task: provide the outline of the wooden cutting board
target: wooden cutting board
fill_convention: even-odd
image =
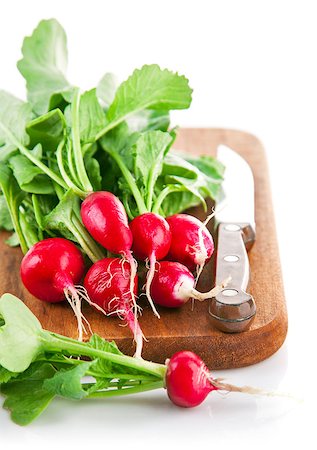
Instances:
[[[253,171],[255,182],[255,193],[257,237],[256,242],[249,254],[251,274],[250,292],[254,297],[257,308],[256,317],[248,331],[236,334],[226,334],[213,328],[208,311],[208,302],[195,302],[193,311],[190,302],[180,309],[171,310],[160,308],[161,320],[157,319],[152,313],[145,301],[141,301],[143,312],[140,323],[148,342],[145,342],[143,358],[159,362],[163,362],[175,352],[181,350],[191,350],[199,354],[206,362],[210,368],[217,369],[240,367],[256,363],[272,355],[282,344],[287,334],[287,317],[272,205],[267,164],[263,147],[257,138],[245,132],[221,129],[181,129],[175,147],[196,154],[206,154],[215,155],[217,146],[222,143],[227,145],[242,155],[250,165]],[[23,287],[19,275],[19,265],[22,255],[19,249],[11,249],[3,242],[9,234],[2,232],[0,240],[0,294],[10,292],[23,299],[25,303],[36,315],[46,329],[76,338],[77,334],[76,322],[73,313],[67,303],[49,304],[40,301],[31,296]],[[122,351],[128,354],[133,354],[134,348],[130,332],[117,317],[106,318],[86,305],[83,312],[91,325],[93,331],[108,339],[114,339]],[[213,259],[205,268],[198,287],[202,291],[208,291],[213,285],[214,272]],[[203,219],[205,216],[199,208],[189,211]]]

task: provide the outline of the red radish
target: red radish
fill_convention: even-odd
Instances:
[[[41,300],[52,303],[60,302],[67,299],[75,313],[78,322],[79,340],[82,340],[82,315],[80,309],[80,299],[75,285],[79,283],[83,277],[85,268],[83,257],[81,253],[74,243],[62,238],[49,238],[36,243],[26,254],[22,260],[20,271],[22,282],[31,294]]]
[[[166,386],[168,395],[171,401],[178,406],[187,408],[197,406],[202,403],[209,393],[219,388],[212,384],[212,379],[209,370],[200,357],[194,353],[189,351],[181,351],[173,355],[170,360],[167,361]]]
[[[214,379],[209,370],[201,358],[191,351],[181,351],[174,354],[171,358],[166,361],[167,368],[165,378],[165,382],[169,398],[175,405],[188,408],[197,406],[202,403],[210,392],[219,390],[229,392],[236,392],[259,395],[270,396],[278,396],[290,398],[295,398],[287,394],[267,391],[249,386],[236,386],[228,383],[224,383],[222,378]]]
[[[94,239],[110,252],[121,255],[129,261],[131,268],[130,291],[135,308],[136,306],[134,288],[134,281],[137,270],[137,265],[132,255],[131,250],[133,237],[129,227],[127,215],[123,205],[119,199],[112,193],[105,191],[90,193],[81,205],[81,216],[85,226]]]
[[[173,308],[182,306],[184,304],[191,298],[197,299],[201,301],[215,296],[224,288],[228,281],[226,279],[221,286],[217,286],[213,289],[205,293],[201,293],[195,289],[195,278],[186,266],[178,262],[162,261],[158,263],[158,268],[154,275],[151,287],[151,295],[155,303],[165,307]]]
[[[141,357],[143,338],[143,334],[133,310],[133,299],[129,288],[130,284],[131,269],[127,261],[119,258],[105,258],[93,264],[87,273],[84,280],[84,285],[91,300],[103,310],[107,315],[116,313],[119,317],[126,321],[134,334],[134,338],[136,343],[136,349],[135,356]],[[137,274],[134,277],[134,294],[137,294],[138,279]]]
[[[148,260],[151,265],[147,274],[146,291],[146,295],[155,315],[160,317],[153,303],[150,293],[150,288],[155,271],[155,266],[156,262],[166,257],[170,248],[171,240],[171,234],[169,226],[165,219],[159,215],[154,213],[149,212],[140,215],[133,219],[130,224],[130,228],[133,236],[133,246],[132,248],[135,256],[139,259]]]
[[[171,245],[168,256],[169,260],[180,262],[193,271],[197,268],[198,274],[200,274],[204,266],[210,259],[214,250],[214,244],[213,239],[205,224],[195,217],[187,214],[176,214],[166,219],[170,227],[172,238]]]

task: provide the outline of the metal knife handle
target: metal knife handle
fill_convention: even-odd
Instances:
[[[246,248],[250,248],[254,242],[255,234],[253,229],[249,224],[237,223],[221,223],[218,227],[218,241],[216,267],[216,286],[229,277],[232,277],[228,284],[210,303],[210,313],[213,319],[214,324],[217,328],[227,332],[237,332],[242,331],[248,328],[255,314],[256,307],[252,296],[247,291],[249,280],[249,261]]]

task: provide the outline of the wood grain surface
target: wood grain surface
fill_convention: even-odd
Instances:
[[[221,129],[181,129],[174,148],[182,149],[195,154],[216,154],[216,149],[219,144],[225,144],[241,154],[251,166],[255,180],[255,191],[257,238],[255,244],[249,254],[250,259],[251,281],[249,290],[254,297],[257,308],[256,317],[248,331],[236,334],[225,334],[212,327],[208,310],[208,302],[196,302],[192,311],[190,302],[180,309],[171,310],[159,308],[161,319],[156,319],[145,301],[141,300],[143,311],[140,323],[144,333],[148,340],[144,346],[143,358],[159,362],[163,362],[175,352],[181,350],[191,350],[199,354],[206,362],[210,368],[217,369],[240,367],[256,363],[272,355],[282,344],[287,334],[287,316],[272,205],[267,164],[264,150],[257,138],[245,132]],[[21,251],[7,246],[4,242],[9,233],[2,232],[0,239],[0,294],[10,292],[21,298],[36,315],[46,329],[76,338],[77,334],[77,326],[73,313],[67,303],[49,304],[40,301],[31,296],[22,285],[19,274],[19,266],[22,256]],[[108,339],[114,339],[122,351],[133,355],[134,347],[129,329],[123,325],[119,318],[107,318],[85,305],[83,310],[92,327],[93,331]],[[201,291],[208,290],[213,284],[214,272],[213,260],[206,266],[198,287]],[[202,218],[206,217],[201,210],[195,208],[190,212]]]

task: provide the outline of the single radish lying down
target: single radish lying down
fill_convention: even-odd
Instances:
[[[155,315],[160,317],[153,303],[150,292],[151,284],[154,276],[156,260],[157,261],[165,258],[170,248],[171,240],[171,234],[169,226],[166,220],[158,214],[149,212],[139,215],[130,222],[130,227],[133,237],[133,254],[139,259],[144,260],[148,260],[150,265],[147,275],[146,288],[146,295]]]
[[[124,207],[120,200],[112,193],[105,191],[91,193],[84,201],[81,206],[81,215],[83,223],[93,238],[100,244],[109,251],[113,253],[122,255],[129,263],[131,267],[130,289],[131,297],[136,308],[134,281],[137,270],[137,264],[132,255],[131,250],[133,238],[132,233],[129,227],[127,215]]]
[[[197,274],[199,276],[204,266],[210,259],[214,250],[214,244],[213,239],[205,224],[195,217],[187,214],[176,214],[166,219],[170,227],[172,238],[169,253],[167,259],[174,261],[180,262],[193,271],[197,268]]]
[[[178,406],[185,407],[195,407],[202,403],[209,393],[219,388],[213,385],[211,376],[207,367],[198,355],[189,351],[181,351],[174,354],[170,359],[166,361],[167,366],[166,379],[166,387],[168,395],[171,401]]]
[[[166,372],[165,381],[167,392],[170,399],[175,405],[188,408],[197,406],[202,403],[210,392],[219,390],[229,392],[237,392],[269,396],[277,396],[290,397],[289,395],[281,393],[268,392],[260,389],[247,386],[240,387],[223,382],[223,378],[214,379],[202,359],[197,355],[190,351],[181,351],[174,354],[170,359],[166,361],[167,368]]]
[[[186,303],[189,299],[193,298],[201,301],[216,296],[226,285],[229,280],[225,280],[222,284],[205,293],[201,293],[195,289],[195,278],[188,268],[181,263],[168,261],[161,261],[157,264],[157,268],[151,285],[151,295],[155,303],[162,306],[172,308],[179,307]]]
[[[131,271],[130,266],[127,261],[119,258],[105,258],[94,263],[87,273],[84,280],[84,285],[91,300],[108,315],[112,314],[116,314],[123,320],[125,320],[133,333],[136,344],[136,348],[135,357],[141,357],[143,338],[143,334],[133,310],[134,305],[130,290],[130,283]],[[136,296],[138,284],[138,278],[136,274],[134,277],[134,293]]]
[[[22,260],[20,271],[21,278],[24,285],[30,293],[39,299],[51,303],[60,302],[67,299],[71,306],[76,316],[78,322],[79,340],[82,340],[82,331],[83,327],[82,323],[81,302],[76,285],[80,282],[84,274],[85,269],[83,257],[81,253],[74,243],[63,238],[49,238],[36,243],[25,255]]]

